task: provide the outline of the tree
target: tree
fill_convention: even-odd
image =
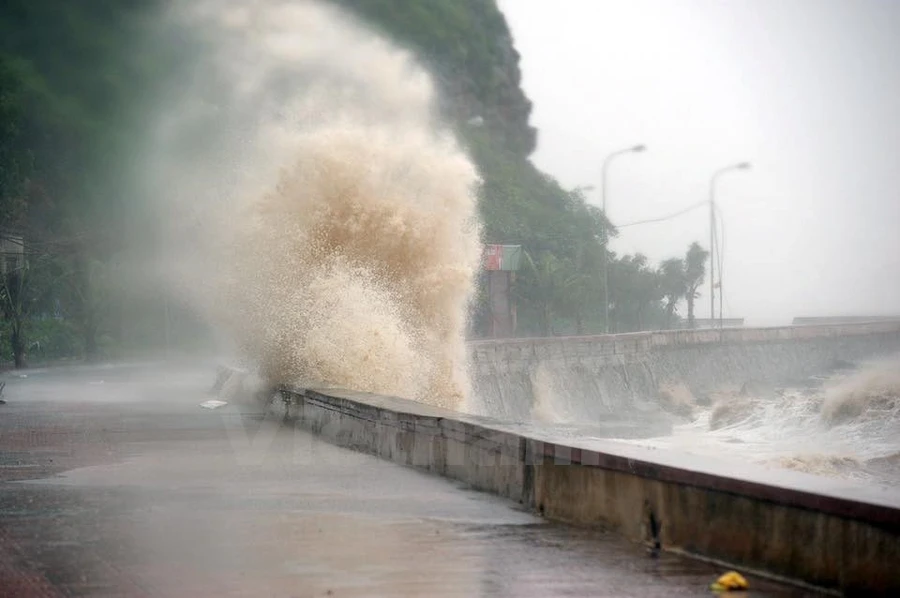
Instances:
[[[86,258],[86,252],[74,252],[69,256],[61,260],[62,275],[59,280],[67,315],[73,320],[82,340],[85,360],[94,361],[99,355],[98,339],[111,309],[108,276],[110,265],[104,261]]]
[[[568,265],[549,252],[541,252],[536,260],[526,251],[524,255],[526,264],[515,290],[515,296],[537,311],[540,333],[544,336],[551,336],[554,331],[553,321],[555,316],[564,310],[567,299],[567,293],[580,281],[580,276]]]
[[[26,211],[25,197],[28,179],[32,169],[32,155],[23,139],[24,134],[27,100],[16,61],[0,54],[0,231],[19,228],[23,221]]]
[[[114,251],[130,242],[123,225],[134,196],[131,158],[140,139],[141,113],[154,96],[150,92],[170,74],[175,63],[170,44],[139,47],[148,37],[155,21],[147,18],[164,5],[157,0],[99,0],[89,3],[60,3],[49,0],[9,0],[0,14],[0,229],[10,229],[26,239],[30,251],[41,256],[40,260],[30,256],[28,267],[4,282],[6,317],[25,320],[14,326],[19,352],[24,351],[28,317],[19,309],[39,276],[42,294],[45,281],[83,336],[83,345],[89,357],[96,353],[99,325],[110,307],[98,291],[104,287],[105,271]]]
[[[26,282],[27,278],[25,266],[16,265],[3,273],[0,289],[0,310],[5,321],[9,323],[11,349],[14,357],[14,364],[17,369],[26,367],[25,358],[26,344],[27,302]]]
[[[710,253],[704,249],[695,241],[690,246],[684,259],[685,293],[688,310],[688,324],[690,328],[694,328],[695,323],[694,312],[694,302],[699,295],[698,291],[699,287],[703,284],[705,276],[705,263]]]
[[[53,277],[50,257],[44,255],[33,254],[24,256],[15,263],[8,263],[0,276],[0,314],[8,324],[10,335],[10,346],[14,360],[14,364],[17,369],[26,367],[26,353],[28,346],[28,327],[33,314],[47,305]]]
[[[660,301],[663,297],[658,270],[649,267],[647,257],[641,254],[635,254],[612,260],[610,266],[611,315],[614,332],[628,332],[659,328],[663,326],[665,321],[665,311]]]
[[[687,285],[685,269],[685,263],[682,259],[676,258],[671,258],[664,261],[659,268],[659,272],[661,291],[665,299],[666,327],[670,330],[673,326],[673,322],[677,309],[677,303],[684,297],[687,290]]]
[[[560,302],[560,312],[574,321],[575,333],[579,335],[587,334],[586,323],[592,312],[599,312],[599,299],[602,295],[602,281],[598,273],[585,268],[575,268],[569,280],[570,284]]]
[[[152,318],[135,307],[147,298],[124,292],[124,267],[115,268],[115,259],[131,250],[139,257],[163,244],[149,218],[153,211],[133,184],[148,172],[139,161],[149,124],[144,118],[162,91],[193,79],[202,36],[187,35],[176,22],[152,18],[167,5],[160,0],[102,0],[62,3],[55,0],[8,0],[0,14],[0,229],[10,228],[28,241],[30,268],[4,281],[4,317],[16,320],[16,343],[24,362],[29,314],[48,288],[69,329],[80,331],[78,349],[93,357],[113,318],[129,322],[130,335],[119,326],[119,338],[147,339],[155,330]],[[442,120],[455,129],[482,176],[479,197],[485,243],[522,244],[528,257],[513,291],[523,306],[519,320],[522,329],[547,335],[566,329],[583,335],[602,328],[603,263],[609,257],[615,331],[636,330],[669,325],[677,312],[678,289],[640,255],[617,258],[608,252],[608,241],[617,231],[579,190],[568,190],[528,160],[537,140],[529,121],[531,105],[520,86],[519,60],[507,24],[495,0],[333,0],[416,54],[434,76],[440,91]],[[487,296],[480,294],[475,312],[487,313]],[[702,261],[699,278],[688,294],[694,295],[703,278]],[[477,115],[479,126],[469,126]]]
[[[519,54],[514,49],[512,36],[505,18],[496,0],[331,0],[359,16],[372,28],[416,53],[417,57],[433,75],[439,89],[442,113],[463,132],[473,117],[481,118],[484,127],[499,145],[524,159],[536,148],[537,132],[529,123],[531,103],[520,86]]]

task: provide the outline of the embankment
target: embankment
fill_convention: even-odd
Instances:
[[[900,320],[845,325],[709,330],[682,330],[585,337],[474,341],[469,344],[475,399],[471,408],[478,413],[515,421],[530,420],[537,409],[566,413],[566,417],[586,421],[600,421],[609,414],[648,406],[656,402],[662,387],[679,384],[686,386],[695,397],[701,397],[727,386],[733,387],[748,384],[788,384],[826,373],[840,363],[856,362],[900,350]]]
[[[653,547],[715,559],[746,571],[757,570],[846,594],[896,595],[900,585],[900,498],[885,492],[855,490],[809,475],[744,466],[738,478],[733,467],[718,461],[605,441],[555,441],[551,432],[522,434],[520,426],[450,411],[402,399],[342,391],[286,388],[271,406],[288,423],[307,429],[337,444],[452,479],[515,501],[547,518],[582,526],[606,528]]]
[[[465,414],[398,398],[336,390],[280,388],[281,400],[269,405],[283,419],[338,444],[465,483],[473,488],[505,497],[552,520],[613,530],[637,542],[716,560],[745,571],[759,571],[849,595],[900,595],[900,498],[896,491],[748,464],[736,468],[733,462],[597,438],[560,435],[559,427],[530,422],[535,401],[542,400],[567,400],[602,419],[604,413],[655,397],[661,384],[679,381],[699,395],[725,384],[752,382],[785,383],[827,371],[840,362],[853,362],[900,350],[900,321],[845,326],[669,332],[586,338],[472,342],[476,390],[499,418]],[[216,388],[234,386],[224,371]]]

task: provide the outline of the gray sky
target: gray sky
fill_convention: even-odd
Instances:
[[[746,159],[754,168],[721,177],[716,200],[724,220],[725,317],[742,316],[755,325],[784,323],[794,316],[900,314],[900,35],[900,0],[500,0],[522,58],[525,90],[534,103],[532,122],[541,131],[534,162],[567,186],[600,185],[600,163],[610,151],[638,143],[648,144],[649,152],[617,158],[610,169],[608,203],[610,219],[619,224],[665,215],[708,197],[710,176],[717,168]],[[613,248],[619,252],[643,252],[655,261],[683,253],[693,239],[709,246],[708,209],[702,208],[672,221],[623,229]],[[704,285],[698,316],[708,316],[708,285]]]

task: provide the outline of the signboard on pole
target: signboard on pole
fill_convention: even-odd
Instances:
[[[491,336],[495,338],[502,338],[514,336],[516,329],[516,309],[512,294],[512,289],[515,273],[520,267],[522,260],[522,245],[501,245],[493,244],[485,246],[483,262],[483,267],[487,274],[487,286],[491,318],[490,331]]]
[[[486,245],[484,255],[484,269],[490,271],[506,271],[510,272],[517,271],[520,267],[522,259],[522,249],[521,245]]]

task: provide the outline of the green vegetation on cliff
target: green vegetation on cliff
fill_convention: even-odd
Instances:
[[[4,132],[0,147],[0,236],[24,240],[28,259],[7,255],[0,279],[0,305],[3,321],[0,330],[0,362],[15,356],[18,363],[25,349],[35,357],[98,356],[122,330],[127,289],[115,275],[120,254],[132,240],[125,225],[136,201],[129,177],[147,101],[160,79],[166,48],[145,50],[137,46],[155,20],[156,0],[99,0],[87,3],[63,3],[52,0],[7,0],[0,11],[0,127]]]
[[[537,141],[537,133],[528,121],[532,106],[521,87],[519,60],[508,25],[495,0],[432,0],[424,3],[407,0],[334,0],[415,53],[434,75],[442,95],[445,114],[452,120],[478,166],[483,179],[480,196],[486,243],[522,244],[530,257],[515,283],[521,334],[595,333],[604,329],[602,302],[604,281],[601,275],[606,241],[617,233],[597,208],[587,204],[580,191],[564,189],[554,178],[538,170],[529,159]],[[668,311],[662,299],[663,274],[650,266],[644,256],[610,256],[610,328],[616,332],[665,327],[675,321],[675,304],[671,292]],[[476,334],[484,330],[476,317]],[[483,312],[486,302],[484,297],[478,302]]]
[[[28,353],[50,357],[76,355],[91,357],[131,346],[161,343],[162,300],[121,281],[121,256],[139,233],[153,238],[137,218],[140,202],[129,182],[148,104],[173,76],[183,39],[153,42],[162,0],[59,2],[55,0],[7,0],[0,9],[0,238],[25,238],[29,260],[4,259],[0,280],[0,362]],[[602,268],[606,240],[616,233],[596,207],[590,206],[577,190],[566,190],[528,160],[537,143],[537,133],[529,122],[531,106],[521,87],[519,60],[507,22],[493,0],[331,0],[417,55],[434,76],[440,91],[441,109],[477,163],[483,179],[480,196],[486,243],[523,244],[529,257],[515,284],[522,335],[602,331]],[[697,262],[680,269],[670,264],[660,273],[643,256],[610,257],[612,329],[620,331],[662,327],[673,319],[678,298],[696,293]],[[149,318],[133,315],[141,303],[161,312]],[[688,280],[672,282],[680,271]]]
[[[515,50],[507,23],[494,0],[430,0],[426,2],[406,0],[332,0],[337,4],[352,12],[372,27],[414,52],[438,83],[445,114],[461,127],[473,119],[481,119],[494,140],[519,156],[527,156],[535,149],[537,132],[529,124],[531,105],[520,85],[519,55]]]

